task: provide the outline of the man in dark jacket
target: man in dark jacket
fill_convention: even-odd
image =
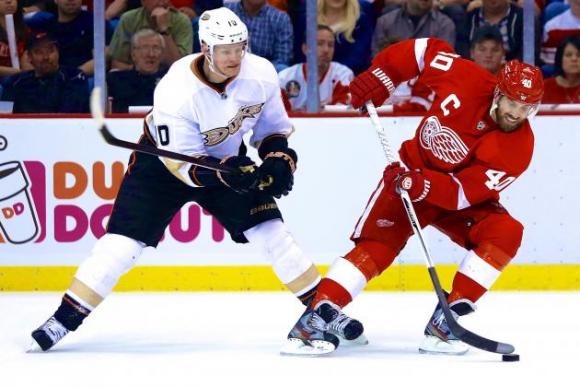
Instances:
[[[496,27],[501,33],[506,54],[506,60],[517,59],[522,59],[523,53],[523,10],[508,0],[482,0],[482,6],[468,13],[463,28],[459,28],[457,37],[456,48],[457,52],[464,57],[469,58],[471,42],[477,30],[484,25],[491,25]]]
[[[32,35],[27,44],[29,59],[34,69],[14,75],[6,80],[3,85],[2,101],[13,101],[13,113],[84,113],[89,112],[89,88],[86,76],[80,69],[61,66],[59,64],[59,49],[55,38],[47,32],[39,32]]]
[[[131,42],[131,56],[134,68],[130,70],[114,71],[107,74],[107,83],[109,95],[109,100],[112,101],[112,112],[117,113],[128,113],[128,106],[152,106],[154,89],[159,81],[167,71],[167,67],[161,65],[164,47],[164,39],[160,34],[150,29],[142,29],[133,36]]]

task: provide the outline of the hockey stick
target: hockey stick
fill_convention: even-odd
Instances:
[[[101,134],[106,142],[111,145],[157,156],[164,157],[185,162],[208,169],[222,172],[233,173],[240,173],[235,169],[211,160],[204,160],[194,157],[162,149],[152,146],[130,142],[119,139],[112,134],[107,127],[101,105],[101,88],[95,87],[91,94],[90,105],[91,115],[98,125]]]
[[[458,339],[474,347],[487,351],[502,354],[509,354],[513,353],[515,349],[513,345],[499,342],[480,336],[462,327],[453,316],[441,285],[423,235],[414,207],[407,191],[401,190],[401,199],[411,226],[420,243],[427,266],[429,274],[435,290],[438,299],[450,330]],[[391,150],[384,128],[381,124],[375,107],[373,103],[369,101],[366,106],[369,116],[378,136],[388,163],[390,164],[396,160]]]

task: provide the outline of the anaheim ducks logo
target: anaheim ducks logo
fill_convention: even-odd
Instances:
[[[434,156],[438,159],[451,164],[458,164],[467,156],[469,149],[461,139],[454,131],[447,127],[442,127],[437,117],[431,116],[425,120],[424,124],[420,132],[420,142],[422,147],[431,151]]]
[[[202,133],[205,145],[212,146],[222,143],[229,135],[233,135],[241,128],[243,121],[247,118],[253,118],[261,112],[264,103],[260,103],[252,106],[244,106],[239,109],[234,118],[229,121],[227,127],[221,127],[209,130],[209,131]]]

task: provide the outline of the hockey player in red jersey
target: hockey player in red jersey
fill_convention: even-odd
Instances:
[[[532,157],[534,140],[528,118],[536,113],[543,94],[543,77],[537,67],[511,60],[504,66],[497,78],[470,61],[461,58],[443,41],[436,39],[418,39],[404,41],[389,47],[376,56],[371,67],[354,79],[350,86],[353,107],[358,108],[370,100],[377,106],[383,104],[398,84],[417,76],[435,92],[435,100],[417,128],[415,137],[403,143],[399,152],[401,161],[388,165],[381,180],[372,195],[351,237],[356,246],[343,257],[337,259],[318,288],[316,297],[289,334],[289,341],[302,342],[305,346],[318,347],[327,352],[334,350],[335,339],[328,337],[326,321],[359,294],[367,283],[390,266],[413,233],[398,194],[401,189],[407,190],[414,204],[422,227],[432,225],[468,251],[454,278],[448,301],[454,314],[458,317],[474,311],[476,302],[492,285],[517,252],[522,239],[523,225],[511,216],[499,201],[499,194],[526,170]],[[425,328],[425,339],[420,348],[420,352],[462,354],[468,350],[449,330],[441,309],[438,305]]]

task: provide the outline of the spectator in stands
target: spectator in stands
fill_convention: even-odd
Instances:
[[[223,0],[170,0],[171,5],[191,19],[195,18],[202,14],[205,10],[218,8],[223,6]],[[141,6],[141,0],[110,0],[112,1],[107,1],[108,5],[106,9],[105,16],[107,20],[111,20],[120,17],[121,14],[129,10],[137,8]]]
[[[35,30],[38,25],[47,21],[54,18],[57,12],[56,7],[54,0],[21,0],[21,4],[23,9],[24,20],[26,24],[30,29]]]
[[[555,57],[555,66],[556,76],[549,78],[545,80],[545,93],[542,102],[547,104],[580,103],[580,36],[571,36],[564,39],[560,44],[557,49]]]
[[[106,20],[111,20],[119,18],[124,12],[141,7],[141,0],[114,0],[106,7],[105,16]]]
[[[455,46],[455,26],[453,22],[449,17],[438,10],[433,8],[433,0],[408,0],[399,8],[391,11],[378,18],[372,41],[372,48],[373,56],[379,52],[378,47],[385,37],[390,37],[401,40],[405,39],[416,38],[436,37],[447,41],[451,46]]]
[[[439,10],[450,18],[453,22],[457,29],[458,26],[462,26],[465,22],[466,15],[467,11],[466,10],[468,6],[473,0],[433,0],[433,7]]]
[[[37,30],[50,32],[58,41],[61,65],[80,68],[86,75],[94,75],[93,44],[94,46],[94,26],[92,13],[82,10],[82,0],[54,0],[57,6],[57,17],[37,24]],[[109,42],[113,34],[113,30],[110,24],[106,23],[106,42]]]
[[[246,24],[249,34],[249,44],[251,52],[267,59],[273,64],[277,71],[281,71],[290,65],[292,58],[293,37],[294,37],[292,24],[287,13],[279,10],[266,3],[266,0],[240,0],[242,1],[231,3],[226,3],[225,6],[232,10]]]
[[[201,14],[207,10],[210,10],[219,8],[224,6],[224,1],[222,0],[195,0],[193,6],[193,8],[197,16],[201,15]]]
[[[22,69],[27,70],[31,69],[30,64],[24,54],[26,41],[29,31],[25,25],[23,19],[22,9],[17,0],[4,0],[0,2],[0,77],[5,77],[19,73]],[[13,15],[15,35],[17,50],[18,63],[12,63],[11,54],[8,39],[8,32],[6,29],[5,15]]]
[[[502,66],[505,60],[505,50],[503,46],[503,41],[502,36],[496,26],[485,25],[477,30],[471,43],[470,55],[473,61],[493,74],[496,75]]]
[[[544,64],[554,64],[556,51],[563,39],[569,36],[576,36],[580,35],[580,0],[568,0],[570,8],[562,13],[547,21],[544,27],[541,54],[541,59]]]
[[[59,66],[59,50],[56,38],[48,33],[44,32],[37,32],[31,36],[26,47],[30,62],[34,70],[19,73],[9,78],[3,83],[4,89],[1,100],[14,102],[13,113],[84,113],[89,112],[89,91],[87,77],[79,68]]]
[[[319,25],[317,33],[317,49],[320,105],[322,107],[327,104],[349,104],[348,85],[354,76],[352,71],[347,67],[332,60],[334,55],[335,37],[334,33],[330,27],[323,25]],[[288,111],[302,111],[306,109],[307,101],[306,78],[307,71],[306,63],[298,63],[284,70],[279,73],[280,84],[285,105]],[[303,52],[306,53],[307,49],[306,44],[303,44]]]
[[[376,22],[373,5],[365,0],[318,0],[318,24],[328,25],[335,32],[336,40],[334,60],[348,67],[356,74],[367,69],[370,64],[371,44],[372,36]],[[304,61],[305,57],[301,50],[301,45],[306,39],[306,16],[305,1],[296,9],[296,16],[294,27],[296,38],[294,44],[294,56],[296,61]]]
[[[165,47],[162,59],[163,64],[169,66],[178,59],[192,52],[193,44],[193,36],[192,23],[188,17],[170,6],[169,0],[142,0],[142,7],[127,12],[122,15],[109,46],[112,58],[112,67],[116,69],[131,69],[133,66],[131,58],[131,49],[130,45],[131,37],[138,31],[145,28],[153,29],[164,37]]]
[[[152,106],[154,89],[159,81],[167,71],[167,67],[161,65],[161,59],[165,42],[162,36],[156,32],[150,29],[142,29],[133,36],[131,42],[131,56],[135,67],[131,70],[112,71],[107,74],[107,82],[109,97],[112,103],[112,112],[117,113],[128,113],[128,106]]]
[[[467,14],[465,24],[458,30],[456,47],[456,51],[461,55],[465,57],[469,57],[469,51],[475,32],[484,25],[489,25],[496,26],[501,33],[504,47],[506,51],[506,60],[522,59],[523,51],[523,10],[519,7],[508,0],[482,0],[480,8],[476,8]]]
[[[198,16],[195,11],[194,12],[193,6],[196,1],[194,0],[170,0],[172,6],[175,7],[178,11],[182,13],[190,19],[194,19]]]

